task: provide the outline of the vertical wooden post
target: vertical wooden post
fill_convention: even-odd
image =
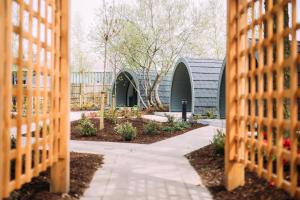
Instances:
[[[116,108],[116,97],[114,93],[112,96],[112,109],[115,110]]]
[[[293,29],[292,32],[292,38],[291,53],[293,62],[291,68],[290,74],[292,75],[291,78],[291,90],[292,94],[291,103],[291,143],[292,141],[291,148],[291,170],[290,174],[291,180],[291,188],[290,192],[291,196],[295,196],[297,190],[298,178],[299,174],[298,173],[297,157],[298,151],[298,144],[299,146],[297,134],[298,110],[297,98],[298,80],[298,72],[297,70],[298,66],[296,62],[297,58],[298,51],[297,38],[297,30]],[[293,0],[292,3],[292,26],[295,27],[297,23],[296,2],[297,1]]]
[[[12,58],[11,52],[12,44],[11,40],[12,32],[11,16],[12,8],[12,1],[0,1],[0,58],[0,92],[1,98],[0,103],[2,107],[0,107],[0,161],[0,189],[0,199],[4,197],[8,197],[9,193],[9,184],[10,178],[9,174],[10,166],[10,135],[9,131],[10,123],[11,102],[12,100],[11,96],[12,84],[11,78]]]
[[[93,81],[93,104],[96,105],[95,96],[95,83]]]
[[[104,119],[105,103],[105,96],[106,92],[101,92],[100,101],[100,122],[99,129],[102,130],[104,129]]]
[[[69,51],[68,53],[69,45],[69,0],[58,0],[60,5],[61,13],[61,22],[60,27],[61,31],[61,35],[60,42],[61,40],[60,48],[61,52],[60,65],[60,77],[61,85],[59,93],[61,97],[61,101],[59,107],[61,115],[60,125],[60,135],[59,152],[58,162],[54,164],[51,170],[51,180],[52,182],[51,187],[51,191],[55,192],[66,193],[69,191],[69,164],[70,160],[69,149],[70,125],[69,120],[69,105],[70,101],[69,96]]]
[[[5,58],[5,48],[4,50],[5,38],[5,1],[1,1],[0,4],[0,56],[0,96],[3,97],[5,88],[4,87],[4,80]],[[3,131],[2,131],[4,126],[3,125],[3,98],[0,98],[0,149],[0,180],[2,183],[3,177],[3,166],[4,162],[3,157],[3,152],[2,148],[4,143],[3,142],[2,135],[3,137]],[[0,199],[2,199],[3,195],[3,187],[0,187]]]
[[[236,162],[236,154],[240,155],[239,154],[239,150],[235,140],[237,131],[238,133],[238,122],[236,117],[236,113],[238,113],[238,101],[237,72],[238,62],[237,58],[238,44],[237,34],[238,30],[238,22],[236,18],[238,11],[238,1],[234,0],[227,0],[227,7],[228,11],[227,22],[227,51],[226,74],[226,105],[227,109],[226,118],[226,131],[225,154],[225,183],[227,190],[232,190],[239,186],[244,185],[244,165],[240,162]]]
[[[82,83],[80,83],[79,86],[79,102],[80,108],[82,108],[83,100],[82,89],[83,91],[82,87]]]

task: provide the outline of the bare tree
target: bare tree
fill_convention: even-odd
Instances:
[[[186,14],[188,6],[187,1],[172,1],[137,0],[137,6],[132,8],[129,13],[123,15],[122,20],[123,28],[120,33],[118,38],[111,44],[114,48],[122,57],[127,66],[143,76],[143,82],[142,86],[144,89],[147,103],[147,107],[152,106],[162,108],[162,104],[159,98],[158,89],[161,82],[166,75],[171,70],[187,42],[192,30],[191,26],[182,15]],[[153,81],[153,71],[156,74]]]
[[[108,57],[108,46],[110,42],[119,32],[120,28],[118,20],[119,20],[118,13],[118,9],[122,8],[121,7],[117,7],[114,0],[111,1],[103,0],[102,3],[101,7],[97,9],[96,14],[96,19],[94,24],[92,25],[93,27],[91,30],[91,38],[94,43],[94,46],[97,52],[103,59],[103,76],[102,89],[104,90],[106,78],[106,74]]]
[[[89,55],[87,48],[84,45],[86,41],[86,35],[83,30],[84,30],[83,26],[82,21],[79,15],[75,15],[72,25],[71,33],[71,67],[72,71],[81,72],[81,73],[89,71],[89,69],[92,64],[91,60],[88,55]]]

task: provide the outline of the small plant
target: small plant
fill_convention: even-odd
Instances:
[[[98,108],[98,106],[96,104],[92,103],[85,103],[81,106],[81,110],[97,110]]]
[[[152,121],[149,122],[144,125],[144,133],[150,135],[154,135],[159,133],[161,129],[161,125],[158,122]]]
[[[206,113],[207,118],[210,119],[215,119],[216,117],[213,110],[208,110]]]
[[[169,125],[168,126],[163,128],[162,130],[166,132],[171,132],[182,131],[191,127],[191,124],[188,122],[183,122],[177,121],[179,122],[173,122],[173,124]]]
[[[225,144],[225,134],[223,130],[221,129],[217,129],[217,134],[215,135],[214,136],[212,141],[211,142],[212,145],[214,150],[217,154],[222,154],[222,155],[224,154]]]
[[[133,115],[132,114],[131,108],[121,108],[119,111],[120,116],[125,118],[129,118]]]
[[[181,131],[191,127],[191,125],[187,122],[175,122],[173,127],[175,131]]]
[[[118,114],[117,110],[111,109],[107,110],[104,112],[104,118],[110,122],[114,124],[116,124],[118,119]]]
[[[137,131],[135,127],[134,128],[130,122],[126,122],[116,126],[115,129],[116,133],[122,137],[124,141],[129,141],[133,140],[136,136],[137,135]]]
[[[78,126],[77,124],[76,129],[81,136],[86,137],[94,136],[96,135],[96,131],[97,131],[94,125],[91,121],[92,120],[90,120],[84,116],[85,117],[82,117],[79,121]]]
[[[140,107],[136,106],[132,107],[131,111],[132,109],[132,113],[133,117],[140,118],[141,118],[142,115],[142,111]]]
[[[162,130],[165,132],[170,132],[168,133],[174,132],[174,128],[169,126],[165,126],[167,127],[163,127]]]
[[[177,122],[178,126],[183,127],[181,128],[186,129],[191,128],[191,124],[188,122],[183,121],[181,122]]]
[[[171,126],[173,126],[174,125],[176,121],[174,116],[166,114],[165,113],[165,117],[167,117],[167,123]]]

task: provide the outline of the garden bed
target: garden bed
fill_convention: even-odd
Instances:
[[[191,127],[184,130],[171,132],[163,131],[161,131],[157,134],[152,134],[152,135],[144,133],[144,125],[146,121],[140,118],[132,118],[128,119],[118,119],[118,124],[121,124],[128,121],[128,122],[132,123],[133,127],[136,127],[137,131],[137,135],[136,138],[131,141],[124,141],[121,136],[117,135],[114,129],[116,125],[110,121],[109,120],[105,120],[105,126],[104,130],[101,131],[97,128],[96,136],[92,136],[86,137],[81,136],[76,129],[77,124],[78,126],[79,120],[71,123],[71,139],[74,140],[82,140],[95,141],[118,142],[124,142],[145,144],[149,144],[166,139],[172,137],[180,135],[187,132],[188,131],[198,128],[203,127],[203,125],[199,124],[191,124]],[[95,127],[99,127],[99,119],[95,118],[91,118],[90,120],[92,121],[95,126]],[[167,127],[167,123],[161,123],[162,127]]]
[[[83,194],[85,190],[89,185],[91,181],[96,170],[101,167],[102,161],[102,157],[98,155],[91,154],[77,153],[72,152],[70,156],[70,191],[68,195],[64,195],[56,193],[49,192],[50,186],[50,174],[49,170],[40,174],[40,176],[33,178],[32,182],[26,184],[19,190],[12,192],[10,196],[7,200],[76,200],[80,198]]]
[[[254,173],[247,171],[245,175],[245,185],[234,190],[235,191],[230,192],[225,189],[223,181],[224,177],[224,155],[216,154],[214,150],[212,144],[202,148],[189,154],[186,156],[189,160],[191,164],[202,178],[203,183],[209,190],[213,196],[215,200],[230,200],[234,199],[253,200],[259,200],[257,199],[265,200],[269,199],[284,200],[292,199],[284,190],[278,189],[272,184],[261,178],[260,178]]]

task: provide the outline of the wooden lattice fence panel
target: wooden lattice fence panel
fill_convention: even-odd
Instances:
[[[298,48],[297,35],[300,28],[300,24],[297,20],[299,3],[295,0],[228,0],[228,23],[226,84],[227,122],[226,126],[227,130],[225,164],[227,189],[231,190],[244,184],[244,173],[245,167],[271,182],[275,183],[277,187],[284,189],[294,196],[300,197],[299,175],[300,155],[298,142],[300,126],[298,112],[298,105],[300,94],[298,78],[300,59]],[[259,62],[254,62],[256,54]]]
[[[8,196],[11,191],[19,188],[41,172],[51,168],[52,184],[52,190],[58,192],[68,192],[68,166],[69,160],[68,149],[69,121],[68,117],[69,103],[68,91],[69,87],[68,50],[68,0],[0,0],[0,96],[0,186],[0,199]]]

